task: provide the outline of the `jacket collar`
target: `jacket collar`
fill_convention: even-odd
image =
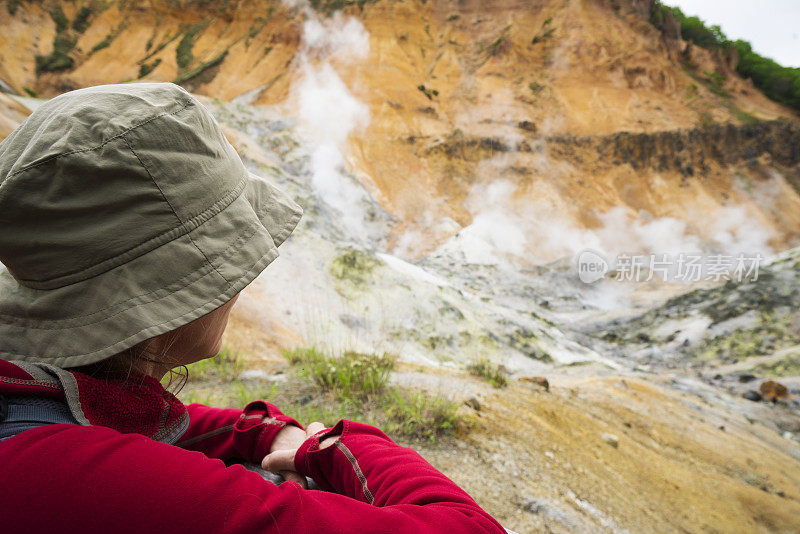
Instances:
[[[123,433],[139,433],[154,440],[173,444],[184,434],[189,424],[189,417],[185,406],[173,395],[164,389],[158,380],[135,372],[126,380],[107,380],[94,378],[78,372],[66,370],[47,364],[0,360],[0,394],[47,396],[64,401],[79,424],[86,426],[96,425],[108,427]]]

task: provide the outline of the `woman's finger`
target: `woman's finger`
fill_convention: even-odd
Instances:
[[[293,471],[281,471],[280,473],[284,478],[287,481],[297,482],[299,484],[305,489],[307,489],[307,482],[305,477]]]
[[[327,428],[325,425],[320,422],[313,422],[308,425],[306,432],[307,436],[310,437],[318,432]]]
[[[297,450],[291,450],[285,449],[273,452],[267,455],[262,462],[262,468],[268,471],[276,472],[285,471],[292,471],[295,469],[294,462],[294,457]]]

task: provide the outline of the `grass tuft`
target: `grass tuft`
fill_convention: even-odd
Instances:
[[[456,429],[468,428],[468,421],[457,412],[459,404],[448,399],[388,385],[388,380],[396,362],[392,356],[349,352],[340,357],[330,356],[315,348],[299,348],[284,351],[283,355],[292,364],[293,372],[270,379],[239,379],[243,365],[244,357],[226,347],[214,358],[198,362],[189,366],[189,380],[179,396],[184,403],[196,402],[223,407],[242,407],[254,400],[264,400],[273,403],[306,425],[314,421],[332,424],[341,419],[355,420],[379,427],[395,438],[436,441],[438,438],[452,434]]]
[[[546,86],[535,81],[531,81],[533,82],[530,82],[528,87],[534,95],[538,95],[540,93],[544,90]]]
[[[468,365],[466,369],[471,375],[481,377],[487,379],[491,385],[497,388],[507,387],[508,383],[507,375],[501,366],[492,362],[486,357]]]
[[[388,355],[362,354],[354,352],[347,352],[338,358],[327,356],[313,347],[284,352],[284,356],[292,363],[300,368],[301,375],[311,380],[324,391],[330,391],[339,398],[345,399],[358,398],[366,398],[377,395],[383,392],[390,374],[394,367],[395,359]]]
[[[435,441],[437,437],[451,433],[462,424],[457,414],[458,404],[446,398],[427,395],[419,392],[408,392],[398,389],[391,389],[384,399],[384,409],[390,421],[386,427],[388,434],[396,433],[406,437]]]

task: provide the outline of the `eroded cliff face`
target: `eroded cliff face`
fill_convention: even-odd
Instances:
[[[331,137],[350,139],[343,162],[383,207],[399,219],[392,240],[407,256],[417,258],[434,250],[462,228],[470,226],[484,208],[473,200],[498,179],[509,183],[522,212],[541,212],[571,227],[592,229],[609,209],[622,205],[632,214],[682,218],[703,234],[705,220],[739,205],[770,234],[775,250],[795,244],[800,234],[800,200],[796,192],[798,138],[794,114],[760,94],[732,71],[731,58],[718,57],[682,42],[668,23],[662,33],[649,23],[651,0],[421,1],[376,0],[356,2],[208,2],[188,1],[69,2],[16,0],[0,10],[0,24],[5,29],[0,50],[0,80],[13,91],[47,96],[86,85],[137,80],[177,81],[193,92],[226,100],[240,98],[250,103],[285,106],[291,113],[319,97],[318,120],[305,120],[311,130],[325,130],[330,122],[353,122],[350,128]],[[309,84],[329,88],[343,81],[343,91],[361,106],[342,119],[330,110],[342,102],[306,91]],[[751,197],[740,184],[771,182],[776,174],[782,176],[780,207]],[[535,239],[524,252],[536,262],[552,259],[566,251],[537,252]],[[340,37],[314,39],[327,31]],[[780,119],[788,122],[755,124]]]

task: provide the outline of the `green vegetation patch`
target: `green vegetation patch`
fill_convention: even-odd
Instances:
[[[713,72],[703,71],[703,75],[706,77],[706,81],[709,88],[713,93],[723,97],[730,97],[730,94],[724,89],[724,85],[727,80],[727,76],[717,72]]]
[[[755,325],[749,328],[740,328],[714,338],[706,340],[698,347],[697,354],[699,359],[705,361],[718,360],[724,362],[744,359],[771,354],[777,350],[788,347],[800,342],[799,336],[791,331],[793,317],[789,315],[777,318],[773,312],[764,312],[759,317]]]
[[[69,54],[72,50],[77,42],[77,38],[69,33],[70,24],[68,19],[59,5],[55,4],[50,8],[48,12],[51,18],[56,24],[56,33],[53,43],[53,50],[50,55],[46,56],[38,55],[35,58],[37,75],[46,72],[54,72],[68,69],[73,67],[74,63],[73,59]]]
[[[458,404],[444,398],[387,386],[388,379],[396,361],[392,356],[348,352],[338,358],[323,353],[312,347],[284,352],[285,357],[296,367],[300,376],[316,385],[324,394],[331,395],[345,406],[359,406],[361,414],[376,419],[376,423],[390,434],[395,434],[410,438],[434,440],[438,437],[452,432],[463,423],[457,414]]]
[[[330,357],[313,347],[284,352],[284,356],[293,364],[300,368],[302,376],[311,380],[324,391],[332,392],[336,396],[344,399],[353,398],[368,398],[383,393],[389,376],[395,365],[395,359],[388,355],[362,354],[354,352],[346,352],[339,358]]]
[[[142,62],[146,61],[153,56],[157,54],[167,46],[181,35],[179,32],[174,35],[170,35],[170,32],[167,32],[164,37],[164,40],[160,43],[144,57],[141,61]],[[152,37],[149,45],[152,47]]]
[[[409,392],[394,388],[390,390],[384,401],[384,407],[389,420],[386,426],[387,432],[413,438],[434,441],[440,436],[450,434],[455,430],[466,426],[466,422],[457,414],[458,404],[442,397],[432,396],[418,392]]]
[[[367,4],[373,4],[378,2],[380,0],[311,0],[310,3],[314,10],[322,14],[327,17],[338,11],[354,5],[358,7],[361,12]]]
[[[377,259],[365,252],[354,248],[349,248],[345,252],[334,259],[330,266],[329,271],[332,276],[339,280],[352,282],[356,284],[364,283],[374,270],[380,264]]]
[[[508,383],[507,375],[503,367],[490,361],[488,358],[484,358],[468,365],[466,369],[471,375],[485,378],[494,387],[499,388],[506,387]]]
[[[535,96],[539,95],[546,87],[546,86],[542,84],[535,81],[533,81],[529,83],[529,88],[533,94]]]
[[[228,53],[228,50],[226,50],[209,61],[200,63],[198,66],[185,72],[177,77],[174,81],[174,83],[179,84],[197,77],[212,67],[219,65],[224,60]]]
[[[21,0],[8,0],[6,4],[6,8],[8,13],[12,16],[14,16],[15,15],[18,8],[21,4]]]
[[[521,352],[530,358],[548,363],[553,361],[552,357],[538,346],[537,337],[534,333],[521,326],[513,332],[508,341],[513,348]]]
[[[426,86],[421,84],[416,88],[425,95],[429,100],[433,100],[433,98],[438,96],[439,94],[438,90],[434,89],[427,88]]]
[[[158,58],[149,64],[147,63],[142,63],[140,66],[138,77],[140,79],[146,76],[152,72],[161,62],[161,58]]]
[[[552,37],[555,32],[556,28],[550,28],[534,36],[531,41],[531,44],[534,45],[544,41]]]
[[[80,33],[84,33],[90,24],[90,19],[93,13],[93,9],[88,6],[81,7],[72,23],[72,27],[76,32]]]
[[[800,349],[777,361],[759,364],[752,368],[751,372],[760,376],[775,377],[800,376]]]
[[[192,51],[197,35],[210,24],[210,20],[206,19],[191,26],[184,32],[182,37],[176,48],[176,59],[179,69],[185,69],[191,64],[194,59]]]
[[[37,55],[35,59],[36,63],[36,70],[37,74],[65,70],[73,67],[74,63],[73,58],[69,56],[69,52],[75,47],[76,39],[64,33],[57,33],[54,39],[52,54],[45,56]]]
[[[127,14],[126,16],[120,24],[119,24],[99,42],[93,47],[89,53],[91,55],[98,51],[108,47],[124,30],[127,26],[129,19]]]
[[[207,405],[241,408],[253,400],[264,400],[275,404],[288,414],[305,424],[315,421],[332,424],[342,418],[359,421],[379,427],[395,438],[434,440],[470,426],[468,421],[457,412],[459,404],[439,396],[387,386],[387,382],[394,365],[394,358],[384,355],[348,353],[337,359],[314,348],[299,348],[283,353],[292,366],[289,373],[282,373],[280,380],[240,379],[246,358],[226,347],[218,356],[189,365],[188,381],[178,395],[184,403],[200,402]]]
[[[106,35],[103,40],[97,43],[90,51],[90,55],[98,51],[108,47],[113,41],[117,37],[113,32]]]
[[[69,26],[69,20],[64,13],[60,5],[55,3],[48,11],[49,15],[56,25],[56,32],[58,33],[63,32],[67,30]]]
[[[706,49],[719,51],[727,55],[733,48],[738,56],[736,70],[741,76],[752,79],[754,85],[770,98],[800,111],[800,68],[782,66],[773,60],[762,56],[754,52],[750,43],[743,40],[730,41],[718,25],[707,26],[700,18],[687,16],[678,7],[672,7],[656,2],[651,13],[651,23],[662,30],[670,16],[678,21],[682,38]]]

